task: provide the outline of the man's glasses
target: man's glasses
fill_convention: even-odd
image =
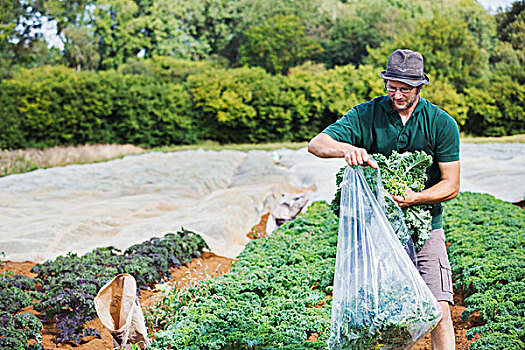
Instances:
[[[393,87],[386,85],[386,90],[390,93],[394,93],[399,90],[402,94],[407,94],[411,92],[415,87],[409,88],[404,87],[398,88]]]

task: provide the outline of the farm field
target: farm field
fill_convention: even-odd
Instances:
[[[202,235],[215,254],[235,259],[248,242],[246,234],[273,205],[283,193],[301,193],[307,195],[310,201],[320,200],[331,201],[336,188],[334,176],[344,163],[343,159],[321,159],[309,154],[304,147],[297,149],[252,150],[247,152],[227,149],[217,150],[189,150],[178,152],[150,152],[97,163],[54,167],[0,178],[0,217],[2,250],[8,260],[41,262],[71,252],[83,254],[97,247],[108,245],[123,249],[149,238],[153,235],[176,231],[182,226]],[[513,203],[521,201],[525,196],[525,183],[521,181],[525,166],[525,143],[490,143],[482,144],[464,143],[462,147],[461,191],[483,192]],[[275,153],[279,158],[278,162],[273,160]]]
[[[202,256],[193,260],[191,263],[178,269],[173,269],[170,283],[175,284],[181,288],[187,287],[190,283],[195,283],[211,277],[219,276],[230,270],[232,260],[209,253],[204,252]],[[59,332],[54,324],[44,327],[43,332],[43,344],[45,349],[80,350],[91,350],[112,349],[111,339],[112,339],[110,332],[105,328],[97,318],[93,321],[89,322],[88,326],[96,328],[101,332],[101,339],[93,337],[87,342],[79,345],[58,344],[53,341]],[[455,305],[452,309],[452,317],[456,334],[456,342],[458,350],[466,350],[471,341],[465,338],[466,331],[478,322],[478,318],[472,317],[464,323],[462,320],[462,313],[465,309],[463,293],[455,294]],[[21,274],[31,277],[36,276],[29,271],[36,264],[29,262],[23,263],[15,262],[11,262],[6,266],[0,268],[1,271],[9,270],[16,274]],[[159,291],[143,291],[140,301],[145,313],[163,294]],[[430,350],[430,338],[427,336],[419,341],[413,350]]]
[[[329,325],[329,313],[331,280],[329,271],[335,259],[334,240],[337,236],[336,221],[326,204],[319,203],[312,206],[306,214],[284,226],[274,235],[252,241],[230,270],[228,265],[231,260],[207,254],[180,269],[172,269],[172,281],[180,284],[178,295],[188,308],[182,312],[173,312],[178,302],[169,292],[162,307],[155,307],[154,301],[162,297],[162,293],[145,292],[142,299],[151,331],[168,330],[156,333],[153,348],[165,349],[168,343],[176,350],[178,341],[194,341],[198,338],[204,343],[212,341],[240,341],[244,336],[260,342],[260,349],[273,347],[271,342],[284,339],[292,344],[307,344],[309,348],[321,348]],[[519,349],[523,340],[523,320],[518,315],[523,311],[522,278],[524,267],[522,263],[525,215],[522,209],[486,195],[464,193],[447,205],[445,218],[450,257],[455,275],[456,303],[453,313],[458,349],[466,349],[470,341],[476,341],[469,349],[483,349],[490,345],[495,349]],[[250,322],[261,317],[252,306],[269,297],[275,312],[283,314],[284,329],[274,329],[281,336],[268,339],[258,336],[265,333],[261,326]],[[216,310],[222,310],[222,315],[227,315],[231,309],[242,313],[244,322],[228,323],[232,333],[224,333],[220,324],[221,316]],[[204,336],[190,325],[205,321],[191,312],[193,308],[210,308],[210,313],[205,322],[210,327]],[[102,331],[102,340],[94,338],[76,349],[93,350],[111,340],[108,332]],[[170,329],[170,325],[188,318],[192,320],[185,331],[186,337],[176,337],[177,329]],[[295,317],[304,317],[309,322],[287,323],[286,316],[289,311]],[[472,261],[491,246],[493,251],[483,260],[483,265]],[[487,275],[487,269],[494,269],[494,265],[503,267],[506,273]],[[414,349],[430,349],[428,339],[422,339]],[[56,335],[56,329],[46,327],[45,341]],[[297,303],[293,308],[286,301],[290,296],[288,292],[292,293]],[[501,261],[488,259],[500,255],[502,251],[506,251],[506,259]],[[24,264],[8,264],[24,271]],[[254,328],[251,332],[241,331],[247,325]],[[211,276],[224,273],[223,277],[209,280]],[[250,295],[251,302],[247,304],[241,301]],[[265,225],[262,221],[254,230],[259,230]],[[206,296],[202,298],[188,297],[192,295]],[[286,330],[287,337],[280,333]]]
[[[482,341],[493,341],[503,336],[505,344],[520,344],[523,340],[523,334],[520,330],[522,320],[518,317],[515,321],[512,315],[519,313],[523,306],[520,295],[510,296],[513,292],[522,290],[520,277],[523,273],[523,266],[515,262],[516,258],[523,255],[523,211],[517,207],[488,195],[463,193],[459,198],[447,204],[445,223],[451,260],[454,264],[456,294],[455,299],[456,305],[452,309],[458,349],[466,349],[470,343],[480,339],[479,332],[487,335]],[[237,273],[239,266],[250,266],[242,260],[260,262],[271,258],[271,254],[279,255],[278,262],[286,254],[292,254],[292,263],[315,261],[317,252],[311,251],[301,258],[285,244],[277,249],[273,248],[250,257],[256,247],[266,240],[271,243],[276,237],[283,237],[281,233],[268,238],[256,239],[264,236],[268,211],[264,215],[264,210],[270,207],[262,207],[258,211],[257,218],[251,225],[262,220],[250,230],[248,226],[241,232],[248,245],[238,258],[242,262],[231,268],[232,262],[237,261],[237,256],[226,257],[212,249],[201,250],[206,246],[201,244],[189,249],[184,258],[179,258],[179,265],[175,260],[164,258],[171,263],[156,263],[151,260],[155,253],[149,248],[140,248],[138,253],[143,255],[129,272],[138,275],[139,285],[150,288],[142,291],[141,302],[146,313],[150,331],[158,336],[161,342],[166,339],[162,332],[169,324],[175,322],[172,316],[165,318],[166,314],[154,303],[162,298],[172,303],[179,294],[164,296],[164,292],[154,289],[155,283],[162,280],[179,285],[181,294],[190,287],[199,290],[198,281],[208,281],[212,277],[226,273],[226,279]],[[124,266],[118,261],[119,252],[112,249],[96,249],[91,253],[87,253],[88,261],[92,261],[95,252],[95,259],[102,269],[87,291],[82,291],[82,299],[69,298],[70,302],[83,305],[82,318],[56,318],[58,310],[52,293],[43,298],[32,295],[43,290],[33,290],[30,280],[10,277],[2,278],[3,287],[14,287],[23,290],[18,300],[12,304],[21,311],[28,311],[50,321],[45,323],[42,331],[44,348],[79,349],[91,350],[103,348],[111,348],[111,336],[96,317],[90,303],[96,291],[116,270],[112,268],[106,271],[106,257],[111,260],[110,266]],[[296,288],[305,288],[305,284],[311,283],[307,293],[313,292],[304,305],[307,309],[315,309],[317,313],[311,314],[311,310],[306,311],[310,321],[316,328],[314,330],[302,329],[296,335],[306,331],[308,346],[321,347],[326,337],[326,330],[329,325],[330,280],[318,278],[323,274],[333,276],[327,266],[302,266],[301,269],[310,271],[306,277],[299,275],[292,278],[279,288],[270,287],[282,291],[270,298],[284,296],[283,289],[293,287],[293,280],[302,281],[302,285]],[[488,159],[499,167],[499,175],[508,174],[511,183],[516,183],[512,179],[513,171],[518,174],[523,160],[519,150],[524,144],[503,143],[499,145],[495,143],[479,144],[471,143],[463,147],[463,154],[462,158],[467,166],[467,175],[472,174],[470,185],[477,182],[487,177],[481,166]],[[56,262],[64,266],[64,270],[49,266],[42,271],[35,262],[9,262],[0,267],[0,273],[7,270],[32,278],[39,278],[51,284],[43,291],[49,293],[56,290],[55,284],[75,288],[82,284],[83,278],[77,278],[79,272],[72,267],[84,259],[84,252],[76,252],[66,257],[58,257]],[[304,165],[299,166],[297,155],[305,150],[287,150],[282,148],[277,150],[281,158],[279,164],[272,163],[271,157],[275,151],[262,150],[246,152],[230,150],[224,153],[244,158],[243,162],[237,164],[237,172],[246,176],[244,180],[237,176],[236,182],[247,184],[249,178],[255,174],[267,176],[270,181],[276,181],[276,169],[307,169]],[[297,219],[299,229],[305,223],[305,230],[312,232],[322,226],[328,242],[313,245],[325,246],[327,250],[316,258],[329,264],[335,257],[335,240],[337,232],[333,230],[333,223],[327,213],[323,214],[322,206],[316,205],[303,218]],[[492,252],[488,256],[500,256],[503,251],[508,258],[497,271],[503,271],[501,279],[493,273],[494,260],[487,259],[484,254],[488,251]],[[90,164],[41,170],[33,174],[40,176],[57,170],[66,174],[72,170],[76,172],[84,168],[88,169]],[[339,170],[339,163],[333,163],[332,170],[325,166],[324,170],[330,170],[317,180],[308,179],[317,184],[331,182],[334,177],[331,173]],[[201,150],[174,152],[173,155],[208,155],[214,157],[223,152]],[[22,179],[36,179],[32,173],[3,177],[4,184],[10,184],[9,180],[16,178],[19,187]],[[317,198],[331,199],[331,189],[317,187]],[[430,341],[427,335],[413,349],[422,350],[430,349]],[[71,327],[71,322],[82,325],[89,320],[86,333],[74,331],[75,326]],[[55,278],[58,271],[66,271],[69,280],[61,281]],[[106,167],[127,160],[118,159],[100,164]],[[138,155],[127,159],[128,162],[135,162],[145,155]],[[40,300],[41,306],[31,306],[31,299]],[[270,280],[285,281],[279,276],[266,276]],[[137,253],[137,249],[125,251],[124,256]],[[511,302],[500,307],[498,303],[508,298]],[[129,148],[125,151],[142,153],[140,149]],[[496,193],[504,193],[505,187],[495,188]],[[59,176],[57,181],[62,183],[61,187],[65,189],[67,181],[61,181]],[[301,245],[300,241],[309,235],[293,238]],[[294,309],[299,318],[304,310]],[[321,167],[316,163],[307,163],[310,167]],[[157,264],[155,269],[145,267],[149,264]],[[520,187],[514,186],[514,194],[519,193]],[[35,324],[36,319],[28,319],[29,325]],[[247,280],[239,283],[250,285],[253,281]],[[480,155],[480,159],[471,156],[477,151]],[[494,237],[487,237],[493,230],[497,233]],[[163,153],[153,153],[152,156],[162,157]],[[312,245],[311,241],[306,241],[302,244],[306,246]],[[260,339],[250,339],[255,344],[260,343]],[[262,162],[263,168],[252,167]],[[65,343],[56,343],[57,338],[61,338]],[[11,193],[16,193],[16,187],[11,187]],[[478,348],[484,349],[481,342],[478,342]],[[294,277],[296,269],[288,274]],[[156,242],[159,238],[153,241],[149,240],[141,243]],[[122,251],[129,248],[129,244],[123,247]],[[13,312],[12,308],[2,312]],[[79,347],[74,345],[75,341],[80,343]],[[171,315],[172,306],[167,309]],[[32,296],[28,299],[25,293]],[[155,345],[160,348],[166,345]],[[281,230],[288,231],[285,226]],[[67,297],[67,293],[59,298]],[[300,337],[290,341],[298,341]],[[255,293],[260,298],[265,297]],[[248,307],[244,312],[250,312]],[[470,349],[476,349],[475,344]],[[291,249],[298,249],[297,245]],[[92,295],[86,299],[85,295]],[[73,270],[67,271],[70,266]],[[151,192],[151,186],[147,191]]]
[[[440,219],[440,204],[422,204],[415,193],[442,178],[438,191],[455,182],[456,163],[446,167],[433,161],[457,159],[456,126],[459,133],[459,196],[444,204],[444,228],[450,263],[431,260],[440,271],[443,293],[448,291],[453,276],[455,304],[451,308],[458,350],[525,350],[525,45],[525,0],[355,0],[137,0],[41,1],[0,1],[0,350],[112,350],[112,336],[103,324],[120,323],[116,314],[98,317],[94,299],[110,280],[124,291],[126,273],[134,276],[151,343],[150,350],[278,350],[327,349],[327,344],[344,343],[358,350],[387,350],[409,344],[412,331],[425,330],[438,319],[439,308],[420,280],[400,246],[421,248]],[[368,150],[382,170],[380,179],[370,166],[360,170],[380,205],[365,225],[346,210],[360,205],[342,205],[353,182],[341,181],[347,164],[343,158],[323,158],[330,149],[317,135],[344,117],[332,136]],[[339,216],[357,225],[348,230],[366,244],[351,244],[341,253],[345,240],[338,240]],[[109,309],[137,305],[134,290],[129,298],[113,298]],[[400,208],[380,188],[393,195],[404,195],[407,203],[421,203]],[[429,333],[415,344],[412,350],[432,350]],[[377,237],[368,239],[366,228],[380,223]],[[349,191],[360,201],[369,187]],[[381,211],[397,236],[384,239],[390,228]],[[368,252],[379,258],[360,263]],[[367,118],[364,109],[386,121]],[[391,141],[402,154],[387,150]],[[417,152],[424,148],[436,158]],[[363,265],[372,269],[360,275]]]

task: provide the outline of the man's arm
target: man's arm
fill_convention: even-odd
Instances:
[[[460,161],[454,161],[452,162],[439,162],[438,164],[441,174],[441,180],[433,186],[420,192],[414,192],[408,188],[406,188],[406,196],[393,196],[393,198],[398,204],[402,208],[412,205],[421,204],[432,204],[439,203],[453,199],[459,193],[460,185]]]
[[[321,158],[344,158],[350,166],[354,166],[367,164],[374,168],[378,167],[372,163],[366,150],[365,149],[356,147],[348,143],[336,141],[332,137],[325,133],[320,133],[309,142],[308,149],[309,152]]]

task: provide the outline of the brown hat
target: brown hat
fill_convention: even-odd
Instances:
[[[388,62],[386,71],[380,72],[381,79],[399,81],[412,86],[418,86],[429,83],[429,79],[423,72],[423,58],[421,54],[407,49],[398,49],[391,54]]]

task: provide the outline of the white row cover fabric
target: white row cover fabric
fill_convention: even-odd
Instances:
[[[264,213],[269,212],[283,194],[307,193],[310,202],[318,200],[331,201],[335,191],[335,174],[346,163],[341,159],[320,159],[310,154],[304,148],[299,150],[280,149],[276,151],[280,157],[276,163],[274,151],[189,151],[170,153],[155,152],[130,156],[106,162],[43,169],[24,174],[16,174],[0,178],[0,252],[5,252],[6,258],[15,261],[29,260],[39,262],[72,252],[83,254],[97,247],[113,245],[122,249],[153,237],[176,231],[182,226],[201,234],[215,254],[235,258],[249,241],[247,234]],[[462,144],[462,190],[490,193],[501,199],[515,202],[525,198],[525,183],[522,179],[525,168],[525,144]]]
[[[156,152],[130,156],[108,162],[43,169],[24,174],[11,175],[0,179],[0,251],[6,253],[6,258],[15,261],[29,260],[39,262],[72,252],[83,254],[97,247],[112,246],[122,249],[153,237],[176,231],[183,227],[201,234],[214,253],[234,259],[249,241],[247,235],[263,214],[270,211],[282,194],[310,192],[313,200],[329,200],[335,192],[335,174],[344,162],[340,159],[324,161],[309,154],[304,149],[299,151],[281,150],[281,164],[275,164],[271,157],[271,152],[261,151],[242,152],[236,151],[190,151],[171,153]]]

